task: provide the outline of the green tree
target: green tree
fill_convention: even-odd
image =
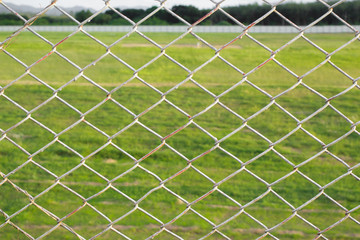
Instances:
[[[82,22],[90,17],[92,14],[90,10],[82,10],[80,11],[75,14],[75,18],[79,21]]]

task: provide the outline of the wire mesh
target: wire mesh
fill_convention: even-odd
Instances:
[[[249,25],[245,25],[229,14],[223,6],[226,1],[209,0],[213,5],[212,10],[192,24],[166,6],[170,0],[154,1],[158,6],[140,21],[135,22],[117,10],[109,0],[88,18],[80,22],[58,5],[61,0],[55,0],[28,20],[0,0],[1,5],[24,22],[23,26],[0,43],[1,52],[23,69],[19,76],[1,85],[0,94],[4,108],[6,103],[16,109],[17,113],[8,113],[18,117],[14,124],[11,120],[0,132],[0,143],[7,144],[1,153],[0,212],[3,216],[0,222],[1,235],[9,239],[24,237],[31,239],[45,239],[61,229],[60,237],[68,236],[83,239],[145,238],[150,239],[160,237],[182,239],[198,238],[241,239],[240,234],[246,239],[270,237],[275,240],[287,235],[316,239],[335,239],[338,233],[351,238],[359,238],[360,222],[359,161],[358,100],[360,86],[353,73],[347,72],[349,62],[335,63],[332,58],[360,40],[360,32],[335,13],[334,9],[345,1],[330,2],[318,1],[327,9],[324,14],[307,26],[300,27],[276,9],[283,1],[275,2],[261,1],[269,7],[269,11]],[[307,35],[306,31],[330,15],[349,28],[352,37],[329,52],[325,50]],[[187,30],[166,44],[160,43],[157,36],[140,32],[138,27],[163,9],[187,26]],[[109,9],[132,25],[129,32],[109,44],[102,41],[100,36],[86,31],[86,25],[97,16]],[[213,44],[202,35],[196,33],[196,27],[215,13],[225,15],[243,29],[225,44]],[[50,9],[56,9],[75,23],[77,29],[59,41],[33,30],[32,25]],[[260,35],[252,34],[250,29],[271,15],[279,17],[298,31],[278,47],[270,47]],[[303,40],[322,58],[300,75],[290,58],[280,59],[280,55],[299,40]],[[234,62],[228,52],[235,51],[236,44],[245,38],[269,56],[245,71]],[[170,49],[187,36],[193,37],[205,49],[203,62],[190,68],[179,58],[174,57]],[[97,44],[102,53],[96,58],[86,55],[88,62],[84,67],[76,63],[79,59],[60,48],[80,33]],[[323,92],[307,83],[307,79],[324,66],[344,78],[348,85],[340,91]],[[155,54],[137,64],[121,56],[125,44],[121,45],[125,39],[135,35],[144,40],[154,49]],[[27,31],[51,48],[33,62],[25,61],[20,51],[28,51],[32,46],[16,51],[9,48],[18,44],[17,37]],[[106,85],[88,76],[88,69],[99,68],[105,78],[111,78],[113,73],[101,64],[108,56],[132,74],[123,82]],[[162,69],[155,73],[152,67],[161,58],[167,62],[159,67],[171,66],[185,72],[186,77],[175,83],[154,83],[147,80],[146,70],[151,75],[164,73]],[[56,86],[44,79],[49,76],[68,74],[40,65],[54,56],[70,65],[75,73],[70,80]],[[84,95],[101,95],[88,109],[61,94],[82,79],[86,80],[79,88],[95,87]],[[306,109],[315,98],[321,100],[315,110],[303,116],[294,113],[288,103],[280,100],[301,88],[311,96],[305,105],[300,105],[301,99],[295,101],[296,107]],[[206,75],[206,81],[197,80],[197,74],[215,63],[225,82],[229,68],[237,76],[236,81],[225,87],[208,84],[216,76]],[[276,69],[269,72],[273,77],[295,79],[290,85],[275,89],[251,79],[266,66]],[[233,92],[245,85],[256,92],[236,92],[237,96],[254,94],[267,103],[248,114],[238,113],[251,105],[252,99],[248,103],[238,102]],[[129,158],[130,165],[111,167],[118,159],[107,158],[107,162],[92,165],[93,158],[110,147],[117,158]],[[116,107],[118,114],[128,117],[129,121],[109,130],[106,126],[123,117],[113,118],[109,123],[104,112],[108,104]],[[207,156],[217,152],[215,171],[209,172],[197,162],[208,161]],[[168,169],[176,157],[179,163],[172,173],[164,177],[165,170],[155,164],[166,158]],[[61,152],[60,159],[53,157],[58,153],[52,152],[48,156],[56,167],[43,164],[40,156],[54,147]],[[336,132],[336,137],[331,139],[307,125],[314,120],[317,128]],[[51,105],[55,100],[62,106],[54,119],[42,123],[41,115],[50,116],[58,107]],[[188,142],[172,140],[185,131],[191,131],[184,137],[201,136],[198,140]],[[96,147],[79,150],[77,141],[89,146],[98,139],[105,140]],[[237,134],[250,134],[254,139],[243,143],[237,138],[230,144]],[[123,143],[140,141],[139,149],[128,151]],[[168,127],[178,115],[186,120],[174,129]],[[333,102],[349,95],[345,110]],[[299,133],[302,137],[292,140],[293,147],[287,150],[281,146]],[[74,121],[69,121],[60,115],[70,110],[76,116]],[[134,94],[129,87],[146,87],[146,93]],[[169,217],[163,217],[167,211],[165,202],[182,211],[169,211]],[[76,157],[76,165],[56,163]],[[188,97],[193,101],[199,100],[200,104],[188,106],[184,103]],[[139,102],[138,111],[128,106],[127,101]],[[228,129],[218,136],[214,129],[230,125]],[[146,94],[156,94],[155,101],[142,100]],[[246,157],[237,155],[239,148],[248,148]],[[61,204],[61,214],[51,210],[52,205]],[[320,164],[307,171],[306,166],[320,159]],[[38,88],[32,93],[31,84],[23,80],[28,77]],[[20,129],[25,132],[35,129],[29,136],[15,134]],[[182,98],[177,100],[171,97],[182,88]],[[37,76],[37,67],[49,74],[44,77]],[[150,119],[159,118],[161,127],[152,125]],[[233,161],[228,170],[220,173],[227,161]],[[24,82],[25,88],[11,91],[20,82]],[[156,155],[153,169],[146,161]],[[78,214],[82,226],[71,220]],[[160,113],[155,110],[164,105],[169,108]],[[111,174],[102,172],[109,162]],[[28,190],[30,184],[34,184],[39,192]],[[332,161],[331,167],[325,167],[326,158]],[[136,232],[145,230],[147,235],[136,236]],[[144,50],[134,45],[136,55]],[[35,171],[41,171],[43,177],[36,178]],[[278,113],[280,117],[268,115],[269,111]],[[145,186],[137,186],[138,181],[146,181]],[[162,192],[155,200],[150,200],[157,192]],[[1,121],[6,122],[6,113],[3,111]],[[233,184],[232,179],[247,175]],[[26,103],[36,98],[35,104],[30,106]],[[81,92],[69,92],[73,98]],[[330,112],[324,118],[318,119],[319,115]],[[175,203],[168,203],[167,198],[175,199]],[[278,129],[268,131],[272,124]],[[134,223],[135,218],[146,225]],[[261,149],[259,142],[263,142],[266,147]],[[80,43],[81,48],[86,48],[86,43]],[[87,98],[80,100],[86,106]],[[269,168],[274,171],[263,175]],[[101,120],[95,124],[94,116]],[[206,115],[216,110],[218,114]],[[91,178],[81,178],[90,173]],[[330,127],[334,118],[335,128]],[[334,188],[338,183],[343,188]],[[320,222],[311,213],[321,218]],[[310,152],[314,145],[319,147]],[[120,51],[113,50],[120,45]],[[130,191],[128,186],[136,186]],[[116,140],[125,136],[121,142]],[[276,201],[280,208],[274,207]],[[39,114],[47,106],[46,111]]]

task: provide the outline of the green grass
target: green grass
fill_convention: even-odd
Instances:
[[[112,227],[133,239],[145,239],[159,230],[162,224],[143,213],[147,211],[165,224],[186,210],[189,203],[193,208],[166,228],[185,239],[198,239],[212,231],[213,226],[193,212],[200,214],[216,225],[240,212],[240,204],[245,205],[268,191],[267,184],[258,180],[254,174],[271,184],[292,171],[296,165],[323,151],[323,146],[306,133],[312,134],[325,144],[330,144],[351,130],[352,124],[360,121],[359,86],[330,101],[331,105],[347,117],[348,122],[329,106],[302,124],[307,133],[300,129],[276,145],[269,152],[269,142],[253,132],[253,129],[274,143],[297,127],[297,121],[274,105],[255,117],[251,117],[270,103],[274,97],[296,84],[297,79],[272,61],[248,76],[247,80],[269,93],[264,94],[245,82],[221,97],[220,102],[204,113],[198,114],[214,102],[216,97],[244,78],[240,71],[246,74],[268,58],[271,54],[246,37],[221,51],[220,55],[235,66],[237,71],[218,58],[193,74],[192,79],[206,88],[212,95],[203,90],[190,81],[166,94],[166,100],[147,112],[148,108],[159,102],[164,94],[214,55],[214,51],[199,43],[193,37],[187,36],[165,50],[166,54],[182,64],[185,70],[163,56],[139,72],[139,78],[154,86],[156,91],[135,78],[108,97],[108,92],[133,77],[134,72],[109,55],[84,71],[84,75],[65,87],[61,87],[80,73],[78,69],[55,54],[30,68],[30,73],[47,83],[52,89],[41,84],[28,74],[5,89],[0,98],[0,129],[7,130],[27,117],[26,113],[5,98],[10,98],[31,113],[31,118],[7,132],[7,138],[0,140],[0,171],[3,176],[11,173],[0,186],[0,210],[10,216],[29,203],[29,197],[15,189],[11,182],[35,198],[34,204],[9,220],[36,238],[56,225],[56,221],[39,210],[40,206],[54,214],[83,237],[88,239],[106,229],[109,222],[94,210],[101,212],[111,221],[116,221]],[[359,158],[360,135],[356,131],[344,139],[328,147],[327,151],[300,166],[297,172],[270,187],[296,209],[319,193],[319,186],[325,186],[354,167],[351,174],[325,188],[324,192],[349,211],[360,205]],[[264,228],[248,216],[254,217],[270,228],[292,215],[292,209],[278,198],[270,191],[264,198],[246,207],[245,212],[218,229],[232,239],[254,239],[266,233]],[[304,40],[300,39],[276,55],[276,59],[300,76],[319,64],[326,56]],[[300,85],[289,92],[278,97],[275,101],[300,121],[311,115],[326,104],[326,100]],[[354,83],[328,63],[301,79],[305,84],[327,98],[337,95]],[[84,68],[105,53],[106,49],[83,34],[79,33],[58,46],[57,50],[80,68]],[[111,52],[129,64],[136,70],[160,54],[160,50],[139,36],[132,35],[111,48]],[[300,210],[298,214],[323,230],[344,217],[347,212],[323,195]],[[30,33],[21,33],[5,49],[29,66],[51,50],[51,46]],[[355,79],[359,77],[360,42],[356,41],[331,57],[331,61]],[[313,239],[318,232],[299,218],[295,217],[270,233],[281,239]],[[25,68],[4,53],[0,51],[0,86],[4,87],[25,72]],[[332,52],[354,36],[343,34],[308,34],[308,38],[326,51]],[[323,234],[329,239],[358,239],[360,226],[349,218]],[[252,34],[256,38],[274,51],[295,36],[290,34]],[[189,161],[206,152],[214,146],[216,139],[220,140],[242,125],[243,120],[226,110],[224,105],[245,119],[250,118],[245,127],[220,143],[220,147],[195,160],[189,166]],[[199,34],[207,41],[218,48],[237,36],[233,34]],[[27,239],[24,235],[7,223],[0,230],[0,239]],[[43,239],[77,239],[75,235],[60,227]],[[164,46],[180,35],[148,33],[149,38]],[[142,158],[162,144],[162,139],[188,123],[191,116],[195,116],[192,124],[165,140],[166,144],[136,165],[134,160]],[[119,33],[93,33],[96,37],[106,44],[111,44],[123,35]],[[63,33],[41,33],[55,44],[67,35]],[[136,201],[151,193],[138,204],[139,208],[124,218],[118,219],[136,206],[125,195]],[[109,230],[97,239],[117,239],[121,236]],[[200,201],[196,201],[218,184],[219,189]],[[31,161],[17,169],[29,159],[28,155],[15,146],[14,141],[32,156]],[[174,239],[170,234],[163,232],[156,239]],[[85,164],[68,174],[63,175],[80,164],[82,157],[86,157]],[[58,185],[41,194],[55,183],[58,176],[65,187]],[[350,213],[353,218],[360,222],[360,210]],[[71,216],[67,215],[82,206],[86,198],[88,204]],[[66,129],[78,121],[85,112],[84,120],[71,129]],[[44,148],[60,132],[59,141]],[[247,168],[228,179],[231,174],[240,169],[244,164]],[[97,151],[108,142],[109,136],[114,136],[112,143]],[[48,127],[53,133],[36,124],[34,120]],[[219,235],[215,234],[208,239],[224,239]],[[57,97],[43,105],[58,90]],[[8,33],[0,33],[0,40],[7,38]],[[163,181],[165,187],[152,192]],[[131,127],[117,135],[120,130],[132,123]],[[0,215],[0,225],[5,222],[5,216]],[[112,187],[105,190],[108,181],[112,181]],[[93,86],[87,79],[96,82],[100,87]],[[197,125],[206,130],[212,137],[200,130]],[[320,185],[313,185],[304,175]],[[138,122],[134,123],[134,117],[140,114]],[[64,144],[72,148],[78,155],[66,148]],[[94,109],[103,99],[105,103]],[[266,151],[260,158],[253,158]],[[174,106],[181,108],[183,112],[178,111]],[[149,132],[143,126],[154,130]]]

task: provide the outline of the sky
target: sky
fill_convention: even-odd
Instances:
[[[60,6],[65,7],[84,6],[95,9],[99,9],[104,6],[104,0],[58,0],[57,3]],[[149,7],[159,5],[158,0],[111,0],[110,2],[112,6],[117,7],[123,6],[130,7]],[[195,6],[199,8],[210,8],[214,6],[214,3],[211,2],[211,0],[167,0],[166,5],[170,7],[174,5],[180,5],[178,4],[187,5],[191,5]],[[29,5],[35,7],[43,7],[47,6],[50,2],[50,0],[2,0],[6,3],[11,3],[19,5]],[[223,7],[224,6],[246,4],[258,2],[261,2],[261,0],[225,0]],[[278,0],[267,0],[270,2]],[[212,0],[215,1],[221,1],[219,0]]]

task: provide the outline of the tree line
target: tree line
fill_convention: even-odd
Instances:
[[[234,19],[230,18],[220,11],[216,12],[199,24],[203,25],[235,25],[237,21],[247,25],[251,23],[268,12],[272,7],[262,4],[251,4],[235,6],[223,7],[226,12],[230,14]],[[298,25],[306,25],[314,21],[325,14],[328,10],[326,6],[320,2],[300,3],[290,2],[277,6],[276,10],[291,21]],[[334,8],[335,13],[350,24],[360,24],[360,0],[355,0],[342,3]],[[189,23],[193,23],[208,13],[211,9],[199,9],[193,6],[178,5],[172,7],[171,11],[180,16]],[[129,21],[126,20],[117,13],[111,10],[107,11],[96,16],[89,24],[100,25],[130,25]],[[182,24],[181,20],[171,14],[165,10],[161,10],[145,21],[142,25],[171,25]],[[76,23],[66,16],[42,16],[36,20],[35,25],[73,25]],[[115,9],[136,23],[156,9],[156,7],[152,7],[147,9]],[[0,25],[22,25],[23,23],[18,17],[12,14],[0,14]],[[258,24],[263,25],[284,25],[288,24],[284,19],[277,14],[273,13]],[[76,19],[81,22],[85,20],[93,14],[90,10],[83,10],[73,14]],[[337,25],[342,23],[336,17],[329,15],[320,22],[321,25]],[[24,14],[25,18],[31,17]],[[328,2],[330,5],[336,2]]]

